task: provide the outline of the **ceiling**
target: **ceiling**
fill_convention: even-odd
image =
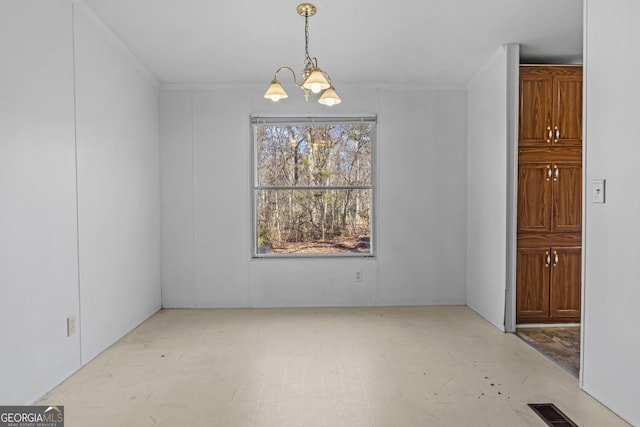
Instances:
[[[318,58],[318,65],[328,73],[337,88],[342,84],[386,85],[463,85],[501,44],[520,43],[522,57],[528,62],[582,62],[582,0],[402,0],[373,2],[369,0],[316,0],[317,14],[309,19],[309,54]],[[286,65],[298,71],[304,67],[304,19],[296,13],[297,0],[246,0],[242,1],[194,0],[84,0],[162,83],[242,85],[268,84],[277,68]]]

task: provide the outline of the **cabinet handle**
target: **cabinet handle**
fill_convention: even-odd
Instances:
[[[557,251],[554,250],[553,252],[554,256],[554,262],[553,266],[556,267],[559,261],[559,259]]]
[[[556,181],[558,180],[559,174],[559,170],[557,165],[554,165],[554,176],[553,180]]]
[[[551,261],[551,257],[550,256],[549,251],[545,251],[546,258],[546,262],[545,267],[549,267]]]
[[[557,143],[560,138],[560,131],[558,127],[556,125],[555,130],[555,138],[554,142],[556,142]]]
[[[550,180],[552,176],[552,170],[550,165],[547,165],[547,174],[546,181],[550,181]]]
[[[548,137],[546,141],[547,143],[551,143],[551,140],[553,136],[552,130],[550,126],[548,126],[547,129],[547,137]]]

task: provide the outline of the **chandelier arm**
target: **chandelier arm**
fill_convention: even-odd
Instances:
[[[286,69],[286,70],[290,71],[293,77],[294,83],[297,87],[302,88],[302,84],[297,81],[296,75],[293,69],[287,66],[282,66],[284,67],[280,67],[275,73],[274,76],[274,80],[277,80],[277,76],[279,72]]]

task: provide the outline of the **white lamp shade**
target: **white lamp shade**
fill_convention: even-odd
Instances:
[[[265,92],[264,97],[271,100],[275,102],[288,97],[287,93],[285,91],[278,80],[273,80],[267,91]]]
[[[310,75],[307,78],[302,85],[305,89],[309,90],[313,93],[319,93],[324,90],[330,87],[329,83],[319,68],[314,68]]]
[[[322,104],[327,106],[331,106],[339,104],[341,100],[335,91],[335,90],[332,85],[329,88],[325,90],[321,97],[319,98],[318,102]]]

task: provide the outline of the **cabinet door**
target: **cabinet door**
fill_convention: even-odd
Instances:
[[[520,94],[519,117],[519,145],[532,147],[539,146],[547,146],[551,144],[552,138],[552,102],[553,81],[552,76],[549,72],[547,67],[521,67],[520,72]]]
[[[550,248],[518,248],[517,252],[516,293],[516,322],[521,323],[532,320],[537,321],[548,318],[549,314]]]
[[[582,205],[581,201],[582,191],[582,168],[580,163],[563,162],[553,163],[552,208],[552,231],[559,232],[581,232],[581,221]]]
[[[542,163],[538,162],[530,163],[520,162],[518,170],[518,189],[517,214],[518,232],[541,232],[550,231],[551,227],[551,183],[552,163]]]
[[[582,68],[571,68],[560,68],[554,76],[553,81],[553,145],[558,146],[582,146]]]
[[[581,305],[581,247],[555,247],[550,250],[552,250],[552,260],[550,290],[549,302],[550,304],[550,318],[572,318],[576,321],[580,321]]]

